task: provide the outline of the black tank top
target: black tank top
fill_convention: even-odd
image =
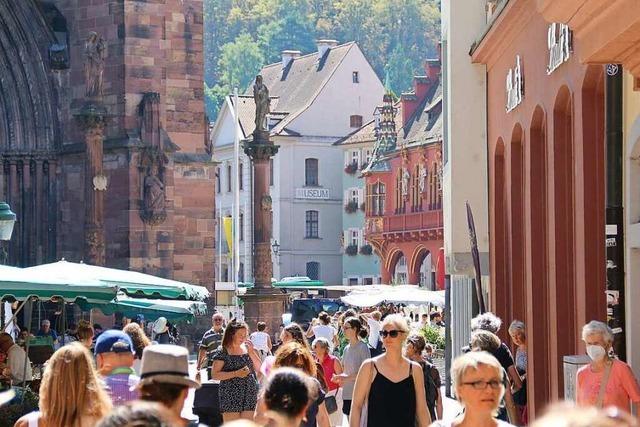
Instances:
[[[415,427],[416,417],[416,399],[414,383],[411,363],[408,377],[396,383],[391,381],[379,372],[374,362],[374,367],[376,374],[369,391],[368,404],[367,427]]]

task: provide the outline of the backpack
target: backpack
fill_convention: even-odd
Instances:
[[[434,369],[434,365],[428,362],[422,362],[421,364],[423,369],[425,392],[427,405],[431,413],[433,408],[435,408],[435,403],[437,399],[438,393],[437,387],[434,381],[432,374],[432,369]]]

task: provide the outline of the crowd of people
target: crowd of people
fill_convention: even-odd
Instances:
[[[163,343],[168,329],[166,319],[154,322],[149,334],[144,326],[134,321],[97,333],[91,325],[81,322],[69,337],[74,337],[56,350],[46,364],[39,389],[39,410],[25,415],[16,422],[16,427],[101,426],[189,426],[198,424],[182,417],[189,390],[201,388],[201,370],[207,369],[209,379],[219,383],[217,404],[225,426],[326,427],[345,425],[352,427],[468,427],[504,427],[530,425],[537,427],[639,426],[631,413],[637,413],[640,400],[640,388],[630,367],[611,353],[613,333],[606,324],[594,320],[583,327],[582,335],[591,363],[578,370],[576,385],[577,410],[566,405],[553,408],[538,420],[529,420],[526,393],[527,348],[526,329],[523,322],[516,320],[507,328],[512,347],[499,339],[502,321],[490,312],[472,318],[470,344],[451,365],[452,388],[462,410],[444,419],[440,374],[432,362],[422,329],[427,325],[443,326],[443,314],[417,316],[384,307],[380,310],[358,311],[351,309],[331,315],[323,312],[306,327],[294,323],[284,324],[272,340],[263,322],[252,334],[247,323],[234,319],[229,322],[219,313],[212,315],[212,326],[202,337],[196,359],[197,376],[192,378],[189,371],[189,353],[185,347]],[[0,341],[0,375],[10,377],[10,383],[28,384],[30,364],[25,350],[7,333],[1,333]],[[40,332],[55,339],[49,325],[44,321]]]

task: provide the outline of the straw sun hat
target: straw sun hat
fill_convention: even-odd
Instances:
[[[183,385],[192,388],[200,388],[200,384],[189,377],[188,351],[183,347],[167,344],[149,345],[144,349],[141,362],[140,385],[155,383],[159,383]]]

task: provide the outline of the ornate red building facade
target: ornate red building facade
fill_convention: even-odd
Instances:
[[[371,164],[362,172],[366,179],[366,227],[365,236],[381,259],[381,274],[383,283],[404,282],[411,284],[424,283],[426,274],[430,274],[432,270],[425,262],[430,254],[434,266],[439,249],[443,246],[442,182],[442,98],[439,61],[428,60],[425,67],[427,75],[414,77],[414,90],[409,93],[403,93],[399,103],[394,104],[391,94],[386,94],[377,119],[377,140]],[[398,273],[406,267],[406,272]]]

